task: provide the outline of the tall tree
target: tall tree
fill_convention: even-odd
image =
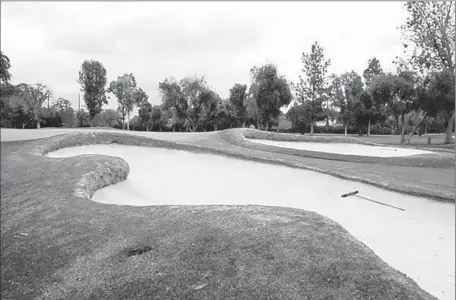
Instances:
[[[389,111],[394,117],[396,125],[396,133],[399,128],[399,117],[401,121],[400,136],[401,136],[400,140],[401,144],[405,144],[405,114],[409,112],[413,108],[416,97],[415,89],[416,79],[411,71],[404,71],[397,75],[389,74],[384,74],[375,78],[371,84],[371,93],[375,102],[380,103],[384,103]]]
[[[59,97],[53,103],[51,108],[54,109],[57,114],[61,119],[62,123],[62,125],[69,128],[73,127],[74,123],[74,111],[71,106],[71,102],[68,100],[61,97]]]
[[[81,86],[81,90],[85,94],[83,95],[85,104],[88,110],[91,119],[92,121],[95,115],[101,112],[103,104],[108,104],[106,96],[107,73],[105,68],[100,62],[93,60],[85,60],[82,64],[79,73],[79,78],[78,82]]]
[[[367,87],[369,87],[373,79],[377,76],[384,73],[380,63],[378,59],[374,57],[374,58],[368,60],[368,67],[364,70],[363,75],[364,80]]]
[[[248,120],[252,123],[250,124],[255,124],[256,128],[260,130],[260,116],[259,109],[257,101],[257,99],[251,96],[249,96],[245,99],[244,103],[246,108],[247,116]]]
[[[392,109],[395,113],[399,113],[401,120],[401,138],[400,143],[403,144],[405,143],[405,120],[404,116],[413,109],[413,104],[416,100],[416,96],[415,89],[416,80],[415,76],[412,71],[405,71],[400,73],[396,76],[392,78],[395,79],[394,85],[395,89],[395,95],[389,103]]]
[[[216,129],[217,126],[216,117],[219,109],[223,101],[219,95],[214,91],[208,88],[200,95],[200,101],[202,104],[202,108],[201,115],[199,118],[199,124],[205,132],[207,128]]]
[[[167,111],[163,110],[163,106],[161,105],[154,105],[150,114],[151,116],[151,122],[152,130],[155,130],[162,131],[163,128],[167,126],[167,120],[168,122],[167,115]]]
[[[423,73],[430,71],[440,71],[446,69],[454,71],[455,67],[455,11],[455,1],[408,1],[404,6],[408,13],[408,16],[405,24],[401,26],[402,36],[404,43],[404,54],[407,56],[406,61]]]
[[[446,128],[445,144],[449,144],[452,140],[452,115],[454,115],[455,105],[455,74],[449,70],[445,70],[440,72],[431,72],[427,77],[421,89],[418,89],[418,100],[420,106],[426,114],[432,117],[442,116],[444,121],[444,125]]]
[[[162,131],[162,129],[165,125],[166,121],[165,111],[163,111],[163,109],[162,105],[154,105],[151,110],[150,116],[151,128],[152,130],[156,129],[154,130]]]
[[[422,74],[426,74],[430,72],[442,72],[447,71],[454,74],[455,70],[455,42],[456,37],[455,26],[455,1],[409,1],[405,5],[408,15],[406,23],[401,27],[404,44],[404,53],[407,57],[398,63],[399,67],[403,67],[404,62],[409,64],[415,69],[419,70]],[[451,111],[441,111],[445,123],[449,128],[446,129],[447,134],[445,142],[450,143],[452,134],[448,133],[453,131],[455,116],[454,105]]]
[[[299,75],[299,80],[296,86],[294,87],[297,101],[302,104],[308,100],[311,104],[307,106],[310,110],[311,126],[311,134],[313,134],[315,122],[328,118],[328,114],[325,110],[329,110],[329,107],[324,108],[323,103],[325,99],[325,94],[327,87],[327,70],[331,63],[329,59],[326,60],[324,56],[324,49],[316,41],[311,47],[311,51],[307,53],[303,53],[301,60],[303,64],[302,72],[304,73],[304,76]]]
[[[107,91],[115,95],[118,101],[118,110],[121,116],[122,124],[122,129],[125,129],[125,125],[127,126],[127,130],[129,130],[129,120],[130,114],[133,110],[136,100],[134,95],[138,95],[136,88],[136,81],[134,75],[130,73],[127,73],[118,77],[117,80],[111,82]],[[127,122],[124,121],[127,116]]]
[[[290,87],[285,77],[278,75],[277,68],[274,64],[268,64],[260,67],[254,67],[251,69],[252,83],[250,90],[251,97],[255,99],[260,119],[264,122],[266,130],[269,130],[270,122],[279,117],[281,107],[288,106],[292,99]]]
[[[367,131],[367,135],[370,136],[371,123],[373,118],[379,117],[379,113],[381,109],[380,107],[380,103],[375,103],[373,98],[370,92],[370,87],[373,80],[379,75],[383,74],[383,70],[380,63],[378,59],[374,57],[368,61],[368,67],[364,70],[363,75],[366,86],[366,91],[362,94],[361,99],[365,114],[367,115],[368,122],[367,127],[368,127]]]
[[[236,120],[241,123],[240,124],[238,124],[245,128],[245,124],[247,120],[247,112],[245,102],[247,98],[247,85],[239,84],[235,84],[230,90],[229,101],[233,107],[235,112]]]
[[[9,82],[12,76],[9,70],[11,66],[9,58],[0,51],[0,108],[3,114],[3,110],[6,109],[8,98],[14,94],[15,93],[15,89]]]
[[[335,104],[339,109],[339,120],[344,124],[345,135],[347,135],[348,126],[354,123],[356,114],[359,113],[360,108],[361,97],[363,90],[363,85],[362,80],[360,75],[353,71],[347,72],[341,75],[340,78],[333,78],[332,85],[332,90],[334,91],[336,104]]]
[[[48,98],[50,94],[50,90],[43,84],[39,83],[33,85],[29,85],[24,83],[22,83],[17,86],[17,92],[19,97],[25,102],[28,109],[32,112],[34,120],[36,123],[36,128],[40,129],[40,120],[41,122],[40,114],[40,110],[43,104]]]
[[[197,131],[202,122],[201,118],[203,117],[204,101],[210,99],[206,97],[209,89],[205,80],[204,77],[191,76],[193,77],[186,77],[181,80],[180,83],[182,91],[187,103],[187,117],[186,128],[192,131]],[[203,98],[203,93],[205,95]]]
[[[341,77],[335,74],[331,74],[329,77],[329,85],[327,90],[328,94],[328,96],[332,104],[332,108],[330,111],[330,116],[336,119],[338,119],[338,121],[342,120],[340,110],[341,110],[341,106],[345,100],[344,88],[342,84]]]
[[[151,114],[152,110],[152,106],[150,102],[148,101],[143,101],[139,107],[138,113],[140,120],[140,125],[141,127],[146,129],[146,131],[149,131],[151,126],[152,121]]]
[[[133,96],[135,105],[139,108],[138,112],[139,118],[139,126],[146,129],[146,131],[149,131],[150,115],[151,110],[152,106],[148,100],[149,97],[145,91],[141,88],[137,88],[134,92]],[[141,114],[141,110],[142,108],[142,112]]]
[[[149,97],[145,91],[141,88],[137,88],[134,92],[133,98],[134,96],[134,101],[135,105],[140,106],[144,103],[148,102]]]
[[[11,73],[9,72],[10,66],[11,68],[10,59],[0,51],[0,83],[3,84],[7,83],[9,82],[11,78]]]
[[[378,116],[379,111],[377,107],[376,103],[374,103],[373,98],[370,93],[368,89],[364,90],[363,90],[360,96],[360,111],[357,112],[357,119],[358,123],[362,122],[362,120],[367,119],[367,135],[370,136],[372,122],[375,121],[375,117]],[[362,118],[359,117],[362,115]]]
[[[220,102],[219,102],[213,118],[213,122],[214,130],[216,131],[220,128],[231,128],[234,123],[235,125],[235,121],[237,117],[236,113],[237,113],[236,109],[233,103],[229,100],[225,100]]]
[[[171,119],[173,133],[177,126],[183,126],[187,119],[188,103],[180,84],[172,77],[163,81],[164,82],[159,82],[159,89],[162,100],[163,109],[171,114]]]
[[[455,86],[454,84],[455,80],[454,73],[448,70],[446,70],[439,72],[431,72],[416,86],[416,100],[412,104],[412,114],[408,114],[410,118],[411,125],[415,125],[406,138],[406,143],[409,144],[412,137],[417,131],[421,132],[421,128],[423,124],[427,126],[429,122],[429,119],[434,119],[443,118],[443,124],[446,128],[446,136],[445,143],[450,143],[452,136],[451,127],[446,123],[449,118],[448,114],[454,111],[455,103]],[[416,116],[412,121],[411,117],[414,115]]]
[[[52,106],[53,107],[57,110],[60,111],[64,111],[71,107],[71,102],[68,100],[60,97],[55,100]]]

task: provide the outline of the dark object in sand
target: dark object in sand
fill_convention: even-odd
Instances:
[[[343,194],[342,193],[341,197],[345,197],[352,196],[352,195],[362,199],[366,200],[379,204],[390,207],[403,211],[406,211],[402,208],[401,208],[391,205],[387,204],[377,201],[361,196],[357,195],[360,192],[358,191],[354,191],[349,193]]]

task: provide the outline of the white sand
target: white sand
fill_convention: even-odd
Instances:
[[[346,143],[327,143],[305,142],[299,142],[279,141],[259,139],[249,139],[251,142],[264,144],[279,147],[303,150],[350,155],[357,155],[373,157],[399,157],[423,154],[436,154],[435,152],[406,148],[401,148],[374,146]]]
[[[158,139],[161,139],[173,141],[180,141],[195,140],[205,138],[214,133],[212,132],[197,132],[193,133],[189,132],[150,132],[130,131],[113,129],[93,128],[53,128],[31,129],[21,129],[1,128],[1,133],[0,138],[1,142],[25,140],[30,140],[49,137],[67,133],[80,132],[108,132],[121,133]]]
[[[94,194],[93,200],[104,203],[123,205],[203,205],[222,204],[237,205],[252,204],[291,207],[315,211],[336,221],[371,248],[387,263],[411,277],[424,289],[443,300],[455,300],[455,205],[400,194],[315,172],[228,158],[214,155],[189,153],[184,151],[117,145],[93,145],[63,149],[49,154],[54,157],[66,157],[84,154],[105,154],[124,158],[130,164],[131,172],[126,181],[101,189]],[[361,196],[404,208],[405,212],[373,203],[354,197],[341,198],[340,195],[358,189]]]

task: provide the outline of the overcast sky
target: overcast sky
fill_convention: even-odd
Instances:
[[[52,89],[54,98],[62,97],[72,101],[73,107],[77,108],[79,85],[77,81],[79,68],[84,59],[98,59],[105,67],[110,81],[125,73],[133,73],[139,86],[147,92],[151,103],[159,105],[158,82],[172,76],[177,79],[192,75],[204,75],[209,85],[223,97],[228,97],[229,89],[236,83],[250,84],[249,70],[253,66],[270,62],[278,66],[279,73],[292,81],[296,81],[302,69],[301,54],[310,50],[313,42],[318,41],[324,48],[326,57],[332,59],[329,72],[340,73],[353,70],[361,74],[367,65],[368,58],[377,57],[385,70],[394,70],[393,59],[402,52],[400,33],[397,27],[404,23],[406,15],[402,2],[180,2],[31,2],[27,3],[1,2],[1,49],[11,60],[12,83],[45,83]],[[116,100],[112,99],[107,108],[117,108]]]

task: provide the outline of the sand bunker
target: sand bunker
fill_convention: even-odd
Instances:
[[[399,157],[426,154],[436,154],[433,152],[408,148],[393,147],[371,146],[367,145],[344,143],[327,143],[305,142],[298,142],[280,141],[257,139],[249,139],[250,142],[259,143],[279,147],[303,150],[349,155],[356,155],[374,157]]]
[[[84,154],[103,154],[121,157],[130,164],[130,173],[126,181],[101,189],[94,194],[92,200],[108,204],[129,205],[213,205],[217,204],[240,205],[251,204],[290,207],[314,211],[333,219],[370,247],[378,255],[389,264],[415,280],[422,288],[441,299],[454,300],[455,248],[455,204],[437,202],[423,198],[413,197],[380,189],[364,184],[341,179],[315,172],[228,158],[214,155],[189,153],[184,151],[117,145],[96,145],[67,148],[48,154],[53,157],[66,157]],[[354,190],[360,190],[359,195],[404,208],[404,212],[353,197],[341,198],[340,195]]]

